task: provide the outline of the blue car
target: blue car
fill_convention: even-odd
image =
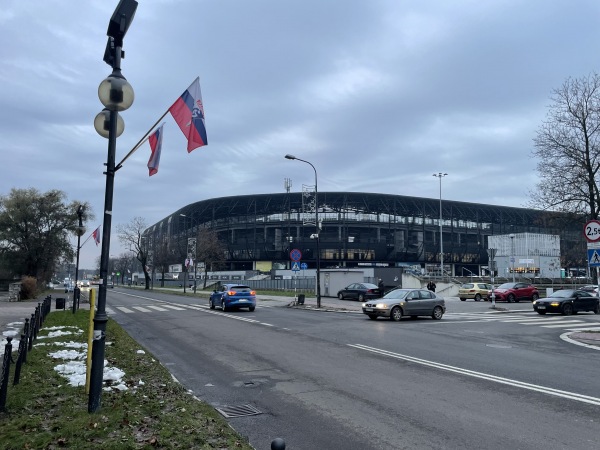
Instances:
[[[210,309],[214,309],[218,305],[224,311],[241,308],[247,308],[251,311],[254,311],[256,306],[256,293],[249,286],[237,284],[223,284],[219,290],[214,290],[210,297],[209,302]]]

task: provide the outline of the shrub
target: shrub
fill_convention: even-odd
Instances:
[[[37,297],[38,293],[38,289],[37,282],[36,278],[29,276],[24,276],[21,281],[21,293],[20,291],[21,300],[33,299]]]

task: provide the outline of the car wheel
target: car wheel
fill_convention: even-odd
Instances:
[[[570,304],[566,304],[563,306],[562,313],[564,315],[572,315],[573,313],[573,306]]]
[[[593,310],[594,314],[600,314],[600,303],[598,306],[597,304]]]
[[[250,313],[251,312],[255,311],[255,306],[250,306],[249,309]]]
[[[546,311],[539,311],[538,309],[537,313],[540,315],[545,315],[546,313]]]
[[[338,293],[338,298],[339,300],[343,300],[344,298],[343,294],[342,293]]]
[[[507,298],[507,302],[509,303],[513,303],[515,300],[515,296],[512,294],[510,294]]]
[[[539,299],[539,295],[534,293],[532,296],[532,301],[535,301]]]
[[[402,312],[399,306],[396,306],[392,308],[390,315],[390,320],[395,321],[400,321],[402,317]]]
[[[210,309],[215,309],[215,306],[211,298],[209,301],[209,305]]]
[[[432,312],[432,318],[435,320],[439,320],[441,319],[443,315],[443,311],[442,307],[438,306],[435,306]]]
[[[461,301],[466,301],[466,298],[460,298]]]
[[[478,302],[481,300],[481,296],[480,294],[476,294],[474,299],[477,303]]]
[[[224,310],[224,312],[228,310],[225,303],[225,302],[224,298],[221,302],[221,308],[223,312]]]
[[[369,319],[374,320],[376,320],[378,316],[375,314],[370,314],[368,315]]]
[[[364,302],[365,299],[364,294],[359,294],[358,297],[358,301],[360,302]]]

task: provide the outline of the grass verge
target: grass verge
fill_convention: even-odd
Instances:
[[[196,399],[185,390],[156,359],[135,341],[117,324],[110,319],[107,324],[107,333],[113,340],[105,346],[105,357],[109,365],[126,372],[122,380],[127,387],[125,391],[116,391],[109,386],[103,390],[100,412],[90,414],[87,410],[88,398],[84,386],[70,386],[67,379],[56,371],[54,367],[66,361],[51,358],[49,354],[65,348],[65,342],[87,343],[87,330],[90,311],[81,309],[75,314],[69,311],[52,312],[47,317],[32,350],[27,354],[27,361],[22,367],[19,385],[13,385],[15,365],[11,365],[11,371],[5,412],[0,413],[0,449],[54,449],[61,448],[84,449],[149,449],[153,448],[176,449],[252,449],[247,440],[234,431],[212,407]],[[80,330],[71,335],[46,338],[51,327],[75,327],[68,330]]]

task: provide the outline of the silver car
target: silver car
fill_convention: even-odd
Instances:
[[[433,292],[423,289],[394,289],[386,294],[383,298],[370,300],[362,304],[362,310],[370,319],[374,320],[381,316],[398,322],[404,316],[408,316],[412,318],[419,316],[430,316],[437,321],[441,319],[446,310],[445,301],[443,297],[437,295]]]

